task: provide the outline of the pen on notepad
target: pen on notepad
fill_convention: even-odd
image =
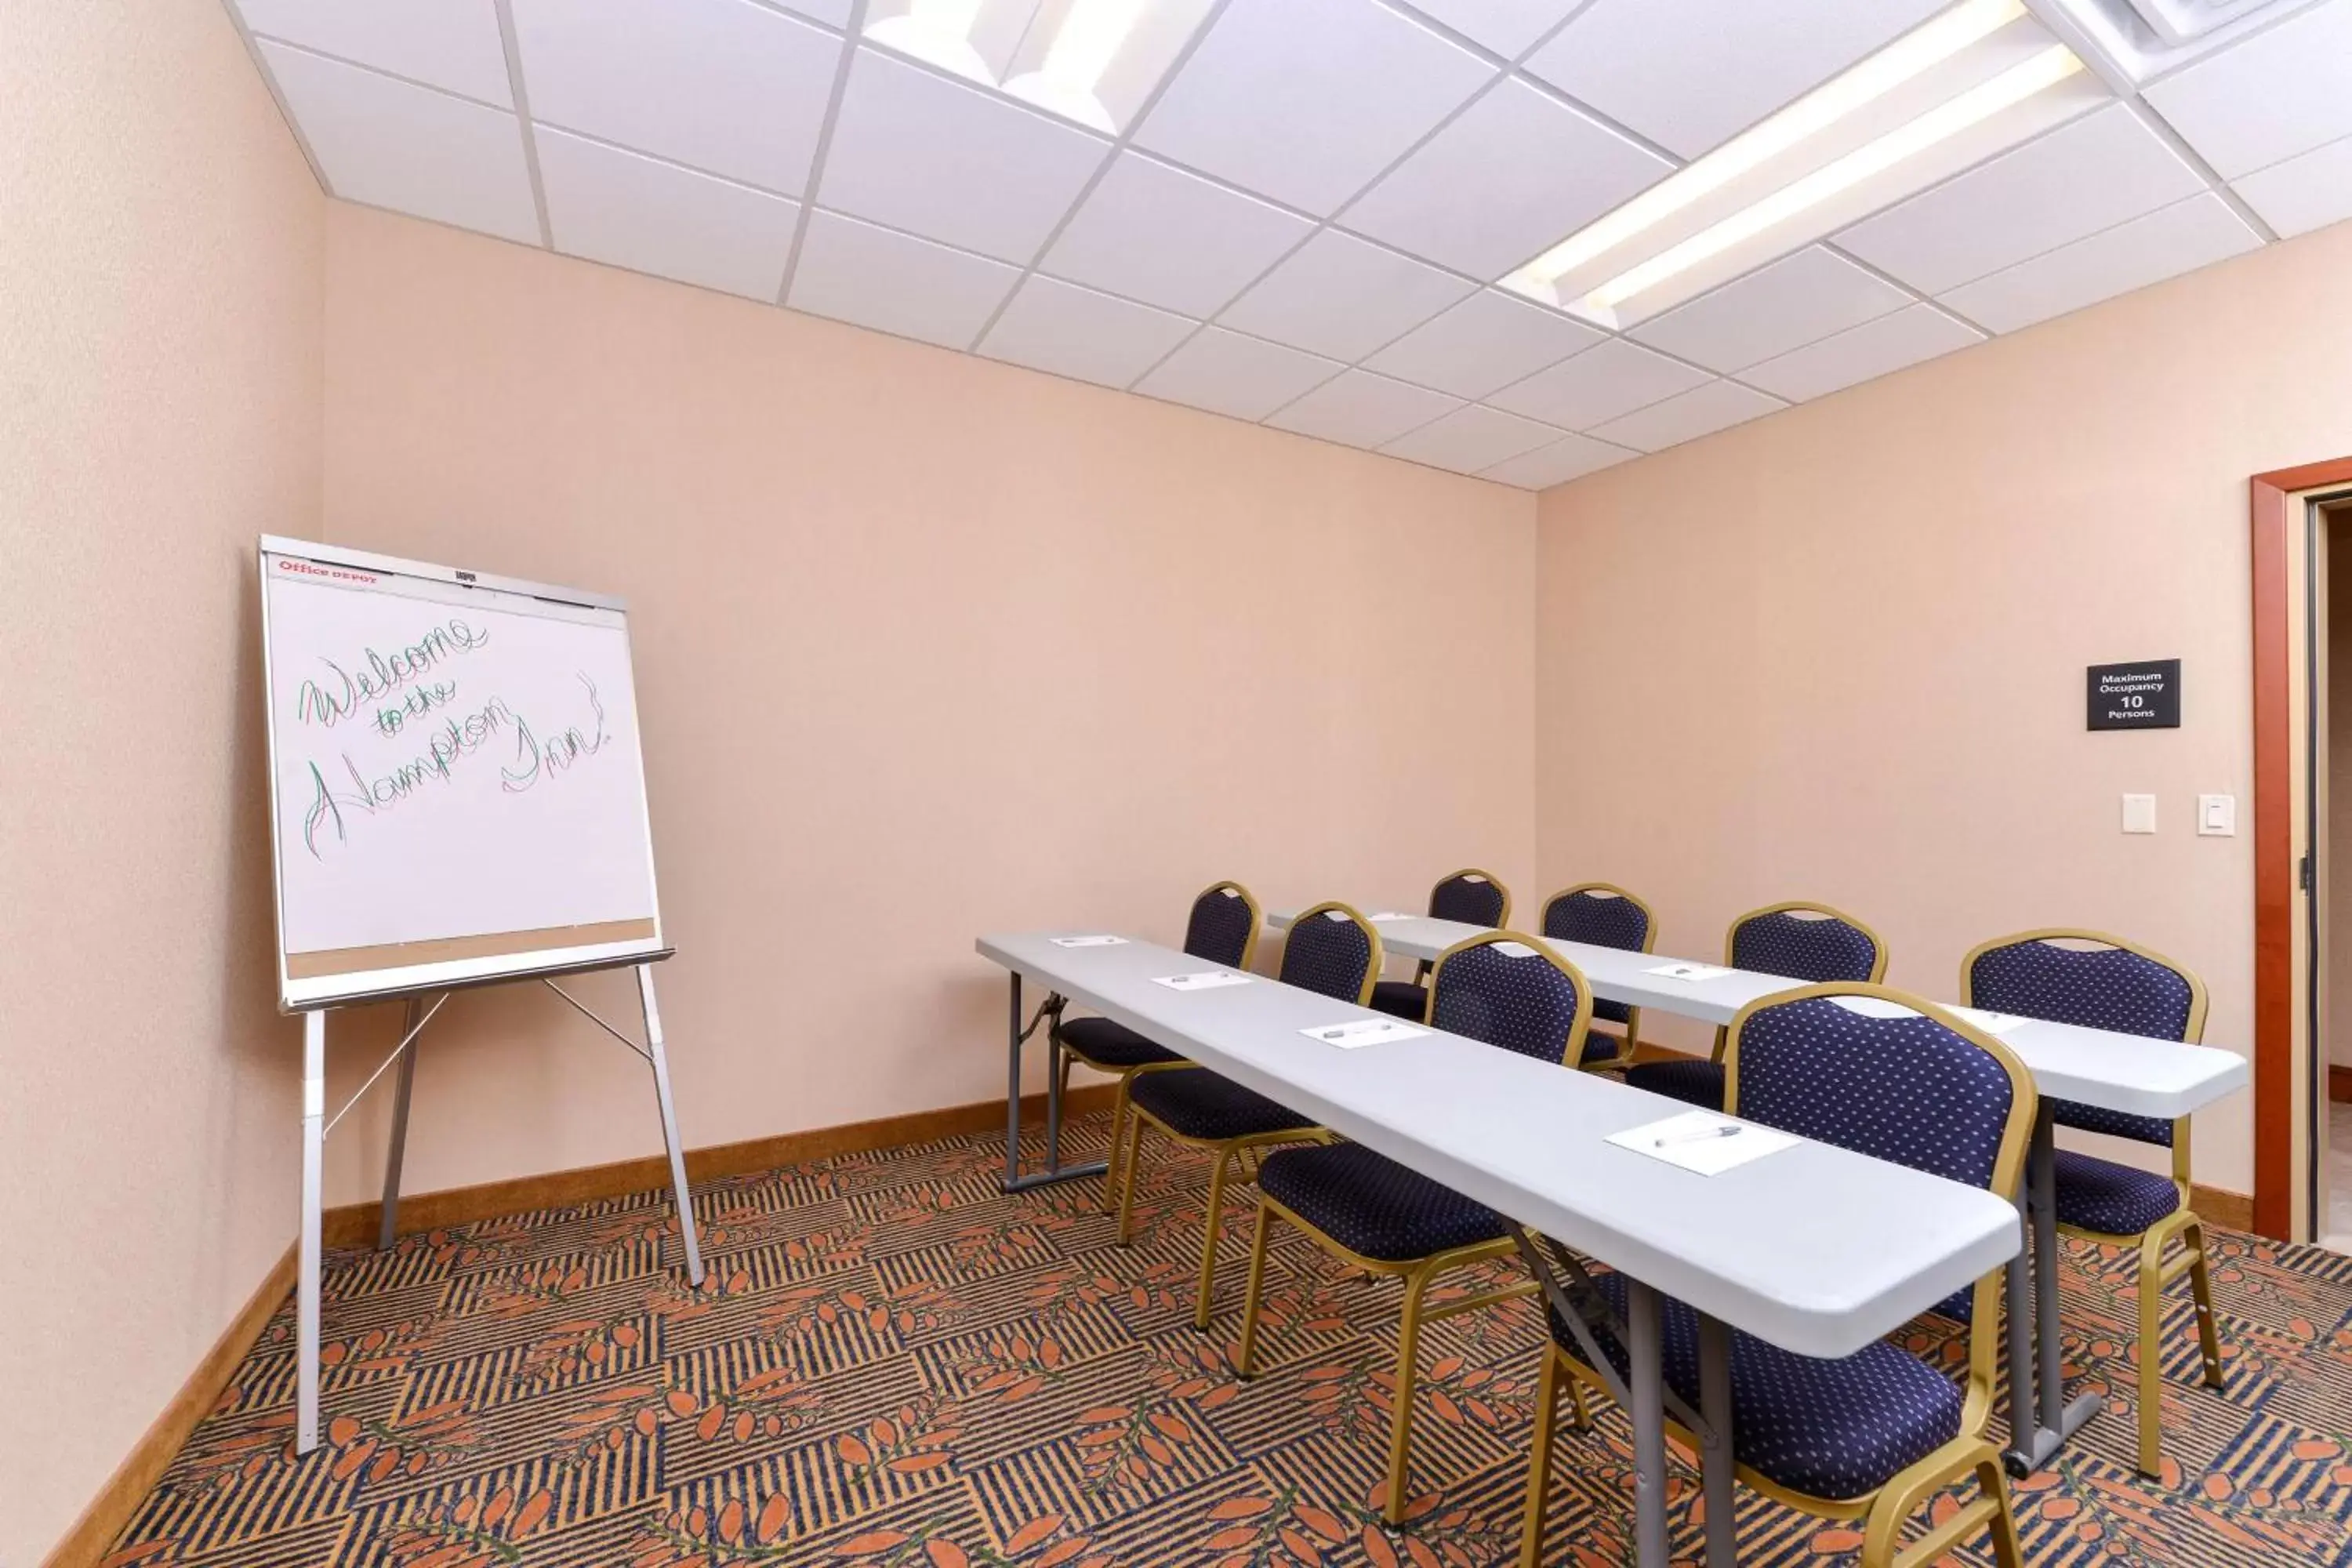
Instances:
[[[1736,1135],[1744,1130],[1742,1125],[1734,1123],[1713,1127],[1701,1131],[1686,1133],[1672,1137],[1663,1137],[1656,1140],[1654,1146],[1660,1148]]]

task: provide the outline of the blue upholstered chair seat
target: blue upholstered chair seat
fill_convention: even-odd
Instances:
[[[1582,1064],[1588,1066],[1610,1061],[1618,1058],[1623,1050],[1623,1041],[1621,1036],[1599,1030],[1588,1030],[1581,1059]]]
[[[1205,1068],[1194,1068],[1139,1075],[1132,1081],[1131,1103],[1181,1137],[1211,1142],[1314,1127],[1314,1121]]]
[[[1870,1492],[1959,1434],[1964,1395],[1956,1384],[1912,1353],[1883,1341],[1846,1358],[1825,1360],[1801,1356],[1734,1330],[1731,1336],[1735,1455],[1739,1462],[1784,1487],[1815,1497],[1843,1500]],[[1695,1407],[1699,1400],[1696,1316],[1686,1305],[1669,1298],[1664,1303],[1664,1370],[1668,1384]],[[1595,1281],[1622,1319],[1625,1313],[1626,1280],[1612,1273]],[[1553,1311],[1550,1331],[1566,1352],[1582,1362],[1583,1351]],[[1596,1336],[1622,1374],[1628,1363],[1622,1347],[1606,1331]]]
[[[1613,1023],[1621,1026],[1630,1022],[1632,1009],[1628,1004],[1596,999],[1593,1005],[1592,1017],[1595,1022]]]
[[[2050,1101],[2053,1121],[2061,1125],[2169,1148],[2172,1142],[2173,1126],[2169,1121],[2125,1113],[2061,1100]]]
[[[1261,1192],[1344,1248],[1382,1261],[1405,1262],[1507,1236],[1508,1227],[1502,1216],[1433,1180],[1358,1144],[1339,1144],[1321,1147],[1288,1149],[1265,1158],[1258,1173]]]
[[[1111,1068],[1127,1068],[1184,1059],[1109,1018],[1088,1016],[1066,1021],[1059,1031],[1064,1041],[1089,1061]]]
[[[1705,1059],[1686,1058],[1640,1063],[1626,1068],[1625,1081],[1633,1086],[1708,1110],[1722,1110],[1727,1089],[1727,1074],[1723,1064]]]
[[[1425,1017],[1428,994],[1424,986],[1416,983],[1397,981],[1381,981],[1376,983],[1370,1005],[1377,1010],[1417,1023]]]
[[[2061,1223],[2110,1235],[2137,1235],[2179,1209],[2179,1189],[2168,1177],[2062,1148],[2054,1152],[2055,1210]]]

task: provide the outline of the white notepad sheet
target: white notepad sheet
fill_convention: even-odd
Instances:
[[[1703,1175],[1714,1176],[1795,1145],[1800,1140],[1785,1132],[1710,1112],[1696,1110],[1619,1132],[1606,1142]]]
[[[1720,977],[1734,973],[1728,968],[1694,963],[1679,962],[1651,967],[1645,970],[1645,973],[1690,982],[1704,981]]]
[[[1948,1009],[1954,1016],[1988,1033],[1999,1035],[2016,1027],[2028,1020],[2023,1016],[1955,1005]]]
[[[1172,990],[1188,992],[1207,990],[1251,984],[1252,975],[1228,971],[1212,971],[1179,974],[1155,978],[1155,983]]]
[[[1428,1033],[1425,1029],[1390,1020],[1362,1020],[1343,1024],[1304,1029],[1299,1032],[1321,1043],[1343,1049],[1354,1049],[1376,1044],[1418,1037]]]
[[[1065,948],[1086,948],[1125,944],[1129,940],[1118,935],[1101,934],[1097,935],[1083,935],[1049,939],[1055,945]]]

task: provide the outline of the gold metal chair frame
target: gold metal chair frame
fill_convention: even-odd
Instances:
[[[1517,1243],[1509,1236],[1410,1259],[1394,1260],[1371,1258],[1346,1247],[1261,1190],[1252,1248],[1238,1359],[1239,1375],[1252,1376],[1271,1216],[1278,1216],[1304,1233],[1328,1255],[1366,1272],[1402,1278],[1404,1284],[1396,1390],[1394,1394],[1384,1515],[1390,1524],[1402,1523],[1413,1395],[1418,1377],[1418,1341],[1422,1325],[1536,1293],[1539,1288],[1532,1279],[1427,1309],[1423,1306],[1425,1290],[1437,1276],[1451,1269],[1515,1253]],[[1446,962],[1465,950],[1508,941],[1529,948],[1572,980],[1580,1004],[1564,1043],[1562,1065],[1580,1066],[1593,1005],[1590,985],[1578,967],[1547,950],[1538,939],[1506,930],[1468,938],[1443,951],[1433,963],[1430,1003],[1423,1021],[1432,1023],[1438,986]]]
[[[1513,899],[1507,887],[1491,872],[1480,868],[1469,867],[1458,869],[1441,878],[1431,889],[1428,905],[1433,916],[1433,908],[1438,892],[1450,884],[1465,879],[1482,879],[1492,886],[1501,896],[1501,905],[1494,928],[1499,930],[1508,927]],[[1433,961],[1423,961],[1416,966],[1415,984],[1424,983],[1433,972]]]
[[[1590,881],[1561,889],[1545,900],[1542,924],[1548,928],[1550,909],[1564,899],[1593,894],[1625,900],[1640,910],[1644,917],[1644,940],[1636,951],[1647,954],[1654,952],[1658,924],[1654,909],[1643,900],[1620,886],[1601,881]],[[1612,1059],[1579,1064],[1582,1070],[1600,1072],[1621,1071],[1633,1060],[1642,1011],[1639,1006],[1628,1006],[1628,1019],[1621,1031],[1600,1029],[1601,1034],[1620,1034],[1622,1041],[1619,1053]]]
[[[2003,1270],[1996,1268],[1972,1286],[1968,1373],[1959,1431],[1954,1437],[1871,1491],[1845,1499],[1819,1498],[1791,1490],[1739,1464],[1735,1474],[1752,1490],[1801,1511],[1832,1521],[1864,1521],[1861,1568],[1926,1568],[1982,1526],[1990,1530],[1999,1568],[2022,1568],[2022,1554],[2000,1453],[1983,1433],[1993,1397],[2001,1318]],[[2032,1076],[1999,1040],[1926,1000],[1879,984],[1838,982],[1760,997],[1741,1009],[1730,1024],[1726,1106],[1736,1112],[1738,1101],[1738,1037],[1748,1018],[1759,1011],[1820,996],[1872,997],[1910,1008],[1953,1030],[1990,1054],[2010,1076],[2013,1098],[1998,1151],[1990,1191],[2015,1199],[2038,1104]],[[1538,1568],[1545,1499],[1559,1386],[1568,1384],[1579,1426],[1586,1421],[1581,1387],[1608,1390],[1601,1376],[1560,1349],[1547,1334],[1520,1557],[1521,1568]],[[1903,1529],[1922,1503],[1973,1474],[1979,1495],[1906,1545]],[[1699,1439],[1669,1413],[1667,1430],[1696,1450]]]
[[[1123,1066],[1102,1063],[1091,1058],[1063,1037],[1061,1014],[1054,1013],[1050,1034],[1061,1055],[1061,1069],[1066,1095],[1069,1069],[1073,1061],[1115,1079],[1112,1117],[1103,1179],[1101,1212],[1108,1215],[1118,1207],[1122,1129],[1128,1114],[1132,1081],[1145,1073],[1185,1068],[1195,1064],[1181,1060]],[[1262,909],[1255,898],[1240,883],[1226,879],[1203,889],[1188,906],[1188,918],[1204,898],[1229,889],[1244,901],[1251,918],[1239,968],[1250,970],[1263,927]]]
[[[1808,900],[1787,900],[1754,909],[1736,918],[1727,930],[1723,962],[1727,967],[1738,968],[1736,952],[1740,930],[1753,921],[1777,913],[1803,913],[1825,917],[1860,931],[1871,942],[1874,957],[1866,984],[1881,985],[1890,960],[1886,942],[1872,926],[1830,905]],[[1731,1026],[1717,1027],[1709,1060],[1724,1062]],[[1779,994],[1783,996],[1794,996],[1796,992]]]
[[[2135,1234],[2111,1234],[2060,1223],[2060,1233],[2096,1243],[2138,1248],[2137,1289],[2137,1468],[2151,1478],[2161,1474],[2162,1303],[2164,1291],[2185,1274],[2189,1278],[2205,1386],[2221,1390],[2226,1382],[2213,1311],[2203,1224],[2191,1206],[2190,1118],[2173,1119],[2171,1177],[2179,1195],[2179,1207],[2147,1230]],[[2192,998],[2183,1037],[2188,1043],[2200,1042],[2210,998],[2200,976],[2163,954],[2122,937],[2085,929],[2044,928],[1992,939],[1970,950],[1960,962],[1961,1005],[1973,1006],[1973,968],[1983,954],[2032,942],[2071,941],[2126,951],[2170,971],[2189,984]],[[2176,1237],[2181,1242],[2181,1255],[2167,1262],[2163,1254]]]
[[[1223,1140],[1196,1139],[1181,1134],[1154,1117],[1143,1106],[1129,1104],[1129,1142],[1120,1167],[1123,1173],[1118,1238],[1120,1247],[1130,1245],[1132,1211],[1144,1125],[1150,1124],[1172,1142],[1210,1152],[1213,1161],[1203,1229],[1202,1254],[1193,1326],[1203,1332],[1209,1328],[1223,1198],[1228,1169],[1244,1152],[1279,1143],[1328,1143],[1334,1135],[1327,1129],[1309,1127]],[[1294,931],[1308,921],[1336,912],[1353,921],[1369,941],[1366,969],[1355,1000],[1359,1006],[1368,1005],[1385,955],[1378,930],[1360,912],[1343,902],[1326,901],[1300,912],[1291,923]]]

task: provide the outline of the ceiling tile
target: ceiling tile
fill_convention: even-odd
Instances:
[[[840,58],[843,39],[747,0],[510,0],[532,118],[781,193],[804,193]]]
[[[1565,362],[1485,398],[1488,404],[1566,428],[1583,430],[1697,386],[1710,379],[1706,373],[1622,340],[1609,340]]]
[[[1018,268],[819,210],[811,214],[787,301],[793,308],[953,348],[967,348],[1021,278]]]
[[[1526,489],[1539,489],[1568,481],[1639,456],[1635,451],[1571,434],[1560,440],[1485,470],[1482,477]]]
[[[1479,292],[1420,327],[1366,361],[1367,368],[1462,397],[1476,399],[1598,342],[1603,334],[1577,321],[1526,303],[1498,290]]]
[[[1728,381],[1716,381],[1597,427],[1591,434],[1604,441],[1646,452],[1664,449],[1786,407],[1780,401]]]
[[[1811,399],[1983,341],[1985,336],[1929,305],[1916,304],[1747,369],[1742,374],[1743,381],[1793,402]]]
[[[1129,151],[1120,154],[1054,243],[1039,267],[1050,274],[1196,317],[1213,315],[1308,234],[1313,226],[1300,217]]]
[[[2344,138],[2237,180],[2233,189],[2283,237],[2292,237],[2352,216],[2352,137]]]
[[[1634,339],[1720,372],[1731,373],[1899,309],[1912,300],[1910,295],[1858,266],[1817,246],[1793,254],[1655,317],[1630,331]]]
[[[506,108],[513,107],[504,47],[493,0],[404,0],[398,5],[377,0],[235,0],[249,30]]]
[[[1995,331],[2010,331],[2260,247],[2261,239],[2216,195],[2209,194],[2179,203],[1939,296],[1951,309]]]
[[[1483,279],[1500,278],[1667,174],[1674,165],[1523,81],[1512,79],[1487,92],[1344,211],[1346,226]]]
[[[1528,58],[1528,68],[1576,99],[1685,158],[1696,157],[1836,75],[1940,10],[1949,0],[1777,0],[1770,4],[1727,4],[1723,0],[1598,0]]]
[[[1134,390],[1154,396],[1252,421],[1259,421],[1345,368],[1338,363],[1211,326],[1205,328],[1138,384]]]
[[[1273,426],[1353,446],[1376,447],[1459,406],[1460,401],[1360,370],[1349,370],[1314,389],[1265,422]]]
[[[2232,179],[2352,133],[2352,0],[2331,0],[2146,88],[2142,94],[2225,179]]]
[[[1499,55],[1515,58],[1580,5],[1583,0],[1408,0],[1413,9]]]
[[[1176,76],[1135,135],[1136,144],[1318,216],[1328,215],[1353,195],[1496,74],[1488,63],[1376,0],[1234,0]]]
[[[1059,224],[1105,157],[1108,143],[1083,131],[875,50],[858,49],[822,175],[820,198],[825,205],[1003,259],[1027,264]]]
[[[1389,455],[1465,474],[1475,474],[1496,464],[1559,439],[1562,431],[1490,408],[1474,405],[1458,409],[1381,447]]]
[[[1840,246],[1924,292],[1937,293],[2198,193],[2205,184],[2179,156],[2124,105],[2116,104],[2080,119],[1848,229],[1837,237]]]
[[[1125,388],[1182,342],[1197,323],[1177,316],[1049,278],[1027,279],[978,349],[983,355],[1109,386]]]
[[[523,150],[522,129],[515,116],[293,48],[266,42],[257,45],[335,196],[534,245],[540,243],[540,227]]]
[[[554,247],[564,253],[771,302],[779,293],[800,206],[793,201],[541,126],[537,132],[541,172]]]
[[[1328,230],[1318,234],[1223,312],[1219,320],[1235,329],[1353,363],[1398,337],[1471,291],[1472,285],[1379,247]]]

